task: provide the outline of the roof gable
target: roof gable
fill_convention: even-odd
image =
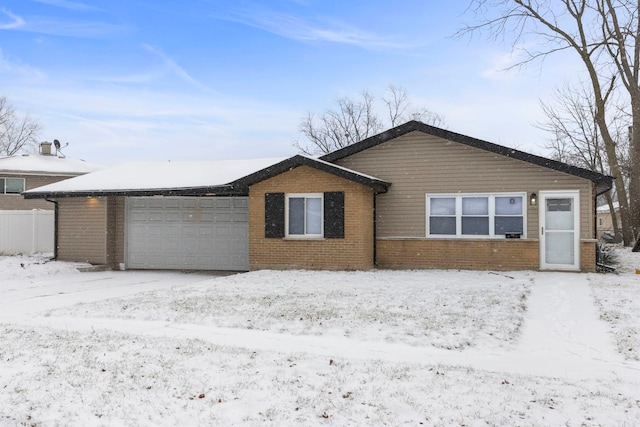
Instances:
[[[281,162],[268,167],[245,177],[233,183],[234,186],[250,186],[300,166],[306,166],[329,173],[334,175],[369,187],[380,193],[386,192],[388,188],[391,184],[385,181],[369,175],[365,174],[322,160],[308,157],[300,155],[296,155]]]
[[[387,142],[411,132],[416,131],[487,151],[550,169],[590,180],[598,185],[598,194],[605,192],[612,187],[613,177],[570,165],[565,163],[546,158],[478,139],[439,128],[414,120],[358,142],[320,157],[320,159],[329,162],[334,162],[357,153]]]

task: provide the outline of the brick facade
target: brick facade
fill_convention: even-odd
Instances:
[[[264,269],[295,269],[361,270],[373,268],[373,190],[365,186],[307,166],[301,166],[260,182],[251,186],[249,194],[249,260],[251,270]],[[313,239],[265,238],[265,194],[272,192],[295,193],[319,193],[344,191],[345,237],[341,239]]]
[[[539,239],[529,239],[498,240],[490,239],[462,239],[454,240],[426,239],[377,239],[377,255],[378,267],[393,269],[422,269],[427,268],[450,269],[490,270],[539,270],[540,264]],[[595,255],[596,241],[581,241],[581,272],[595,272]]]

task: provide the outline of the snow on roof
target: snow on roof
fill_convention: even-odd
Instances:
[[[609,205],[607,204],[605,205],[604,205],[597,207],[597,213],[608,213],[610,212]],[[617,202],[613,202],[613,206],[615,211],[617,211],[619,208],[619,203]]]
[[[5,172],[45,175],[78,175],[93,172],[102,169],[102,166],[71,158],[64,158],[53,155],[28,154],[3,157],[0,158],[0,173]]]
[[[215,161],[150,162],[125,164],[91,173],[26,191],[25,193],[71,192],[98,192],[140,190],[152,190],[207,187],[227,185],[238,179],[284,160],[286,158],[268,158],[262,159]]]

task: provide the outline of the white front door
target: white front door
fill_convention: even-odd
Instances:
[[[540,256],[542,269],[565,270],[580,270],[580,245],[579,208],[579,191],[559,191],[557,192],[540,192]]]

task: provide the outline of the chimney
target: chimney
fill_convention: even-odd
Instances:
[[[51,150],[52,143],[50,142],[45,141],[40,144],[40,154],[43,155],[52,155]]]

